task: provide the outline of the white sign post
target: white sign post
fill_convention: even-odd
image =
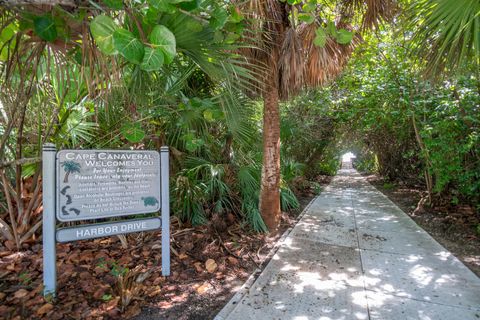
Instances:
[[[55,294],[56,288],[56,242],[66,242],[138,232],[162,228],[162,274],[166,276],[170,275],[170,252],[169,167],[169,154],[168,147],[162,147],[160,153],[155,151],[109,150],[62,150],[57,152],[53,144],[45,144],[43,148],[43,208],[44,295]],[[161,217],[152,217],[81,225],[56,230],[56,219],[63,222],[93,220],[158,212],[161,209]]]

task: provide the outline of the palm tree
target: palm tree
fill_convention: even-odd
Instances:
[[[78,162],[72,161],[63,161],[65,162],[61,162],[61,166],[64,168],[65,174],[63,182],[66,183],[68,183],[68,178],[71,173],[80,173],[81,167],[81,166]]]
[[[327,1],[318,0],[312,1],[290,0],[286,1],[272,0],[251,0],[241,3],[241,8],[247,13],[249,26],[245,40],[253,46],[242,51],[250,63],[260,70],[260,88],[254,92],[260,94],[264,102],[263,125],[263,160],[261,184],[260,209],[263,218],[268,228],[273,231],[278,227],[280,218],[280,121],[279,102],[297,94],[302,88],[320,86],[338,74],[347,61],[353,50],[354,44],[360,40],[360,35],[353,35],[377,26],[382,20],[390,19],[393,15],[396,1],[392,0],[349,0]]]

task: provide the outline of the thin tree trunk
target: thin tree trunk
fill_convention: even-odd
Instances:
[[[414,113],[412,115],[412,122],[414,130],[417,143],[423,154],[426,163],[426,167],[424,171],[424,175],[427,188],[428,198],[428,204],[431,204],[432,201],[433,179],[429,171],[432,166],[431,164],[428,150],[425,145],[423,140],[417,127],[416,121]]]
[[[263,95],[264,101],[263,128],[263,159],[261,183],[260,205],[259,206],[262,217],[266,225],[270,232],[275,232],[279,225],[281,212],[280,207],[280,117],[278,87],[278,79],[277,72],[273,71],[266,79],[266,87]],[[276,70],[276,66],[272,66],[271,70]]]
[[[11,225],[11,229],[14,237],[16,246],[18,251],[20,250],[20,242],[15,215],[15,214],[11,197],[10,191],[8,187],[8,182],[3,171],[0,171],[0,175],[2,182],[8,207],[9,216]]]

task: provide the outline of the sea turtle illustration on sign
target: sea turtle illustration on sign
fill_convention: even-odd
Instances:
[[[140,198],[144,201],[144,205],[145,207],[149,206],[153,206],[155,207],[159,202],[155,197],[151,196],[147,197],[144,197]]]
[[[78,162],[72,161],[65,161],[60,163],[63,168],[64,168],[65,174],[63,182],[66,183],[68,183],[68,178],[70,174],[76,172],[76,173],[80,173],[81,166]]]

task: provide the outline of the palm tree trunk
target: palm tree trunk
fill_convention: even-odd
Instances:
[[[264,101],[263,128],[263,160],[261,182],[261,190],[259,207],[263,219],[270,232],[275,232],[279,225],[281,212],[280,208],[280,117],[278,88],[278,79],[277,72],[273,71],[266,77],[266,87],[263,95]],[[276,70],[276,66],[272,66],[271,70]]]

